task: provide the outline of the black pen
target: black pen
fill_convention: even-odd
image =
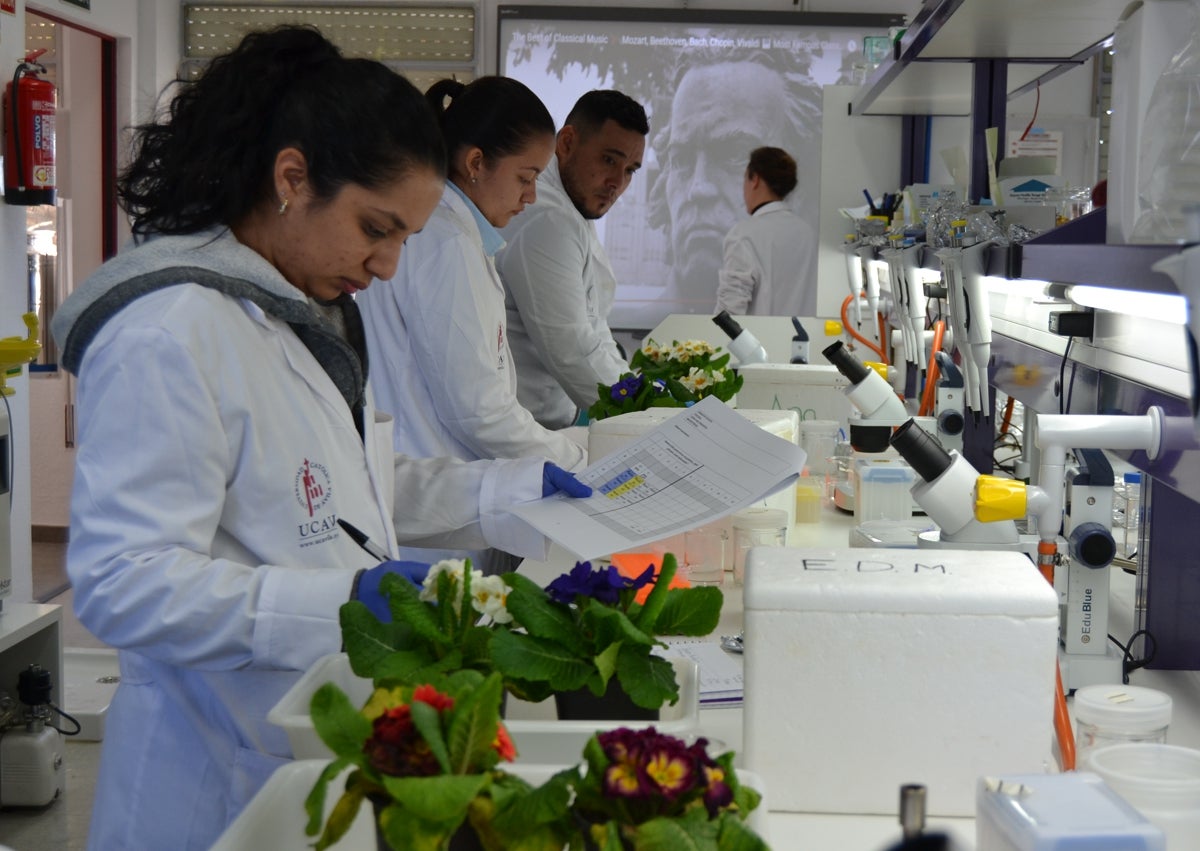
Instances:
[[[336,523],[366,552],[381,562],[390,560],[388,555],[370,541],[367,535],[343,519],[339,518]]]

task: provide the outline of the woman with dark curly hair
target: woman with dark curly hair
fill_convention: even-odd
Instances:
[[[97,637],[120,650],[121,678],[107,724],[88,844],[98,851],[208,849],[276,767],[292,755],[283,731],[266,721],[267,712],[314,661],[341,648],[338,609],[353,596],[390,619],[378,582],[388,572],[419,580],[427,566],[394,560],[400,540],[544,555],[546,540],[503,510],[515,500],[535,498],[572,478],[542,461],[413,460],[393,454],[389,419],[376,415],[366,383],[367,361],[354,293],[394,274],[405,239],[423,227],[442,194],[446,159],[436,119],[414,86],[378,62],[346,58],[315,29],[288,27],[250,35],[179,90],[159,122],[137,128],[134,156],[119,180],[120,200],[133,221],[136,244],[102,266],[60,309],[53,323],[65,367],[78,375],[79,434],[68,559],[78,619]],[[342,529],[344,521],[375,543],[373,558]]]

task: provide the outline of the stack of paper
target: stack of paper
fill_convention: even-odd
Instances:
[[[699,697],[701,709],[739,706],[743,699],[743,663],[741,655],[728,652],[722,648],[718,637],[703,638],[667,638],[668,654],[687,658],[697,663],[700,677],[700,692]]]

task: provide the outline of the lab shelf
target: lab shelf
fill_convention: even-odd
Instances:
[[[16,697],[19,673],[32,664],[39,665],[50,673],[52,685],[51,700],[58,705],[62,705],[63,688],[61,674],[63,667],[63,653],[61,643],[62,610],[59,605],[17,603],[7,598],[0,613],[0,691]]]
[[[1178,290],[1173,280],[1167,275],[1153,270],[1152,266],[1160,260],[1180,251],[1187,246],[1170,244],[1109,244],[1105,242],[1106,208],[1101,208],[1012,248],[1010,276],[1064,284],[1081,284],[1151,293],[1177,294]]]
[[[968,115],[977,107],[973,100],[973,64],[981,60],[1007,60],[1006,94],[1010,98],[1059,73],[1084,62],[1106,45],[1129,0],[1004,0],[926,0],[895,48],[893,57],[878,66],[849,106],[852,115]]]

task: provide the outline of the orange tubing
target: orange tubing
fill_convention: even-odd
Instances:
[[[851,325],[848,314],[848,309],[849,305],[857,296],[847,296],[844,300],[841,309],[841,316],[843,327],[849,335],[877,354],[883,363],[887,363],[887,357],[883,350],[872,341],[858,333]]]
[[[1061,759],[1062,771],[1073,771],[1076,767],[1076,744],[1066,703],[1065,692],[1061,675],[1061,668],[1056,658],[1056,671],[1054,717],[1054,726]],[[1053,559],[1057,552],[1057,545],[1052,541],[1041,540],[1038,544],[1038,568],[1053,588],[1054,582]]]
[[[945,327],[944,321],[939,319],[934,323],[934,331],[925,386],[918,412],[918,416],[928,416],[932,413],[936,400],[936,386],[940,372],[935,355],[941,348]]]
[[[1068,712],[1061,675],[1061,671],[1056,660],[1056,690],[1054,712],[1054,724],[1061,757],[1063,771],[1073,771],[1076,767],[1076,756],[1075,741]]]
[[[999,428],[999,433],[1004,434],[1008,432],[1010,426],[1015,404],[1015,398],[1010,396],[1006,403],[1001,424]]]

